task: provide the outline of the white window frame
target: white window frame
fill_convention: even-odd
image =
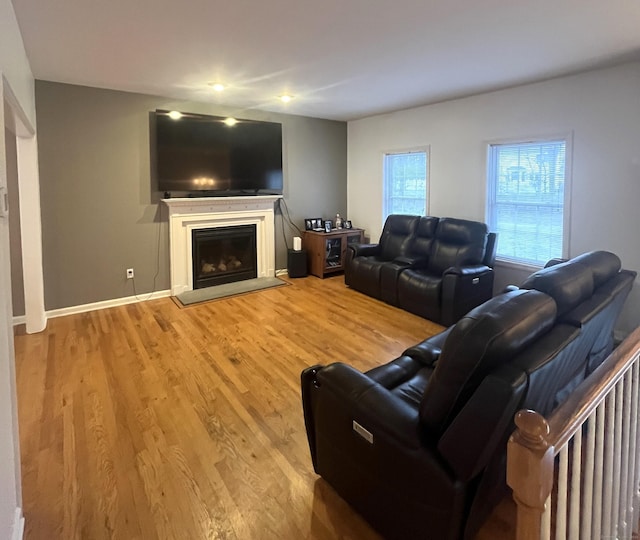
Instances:
[[[572,176],[573,132],[560,133],[494,140],[486,142],[486,197],[485,218],[490,230],[495,230],[495,225],[492,221],[492,203],[495,197],[495,186],[491,178],[492,169],[491,156],[493,146],[503,145],[534,144],[564,140],[565,144],[565,174],[563,200],[563,213],[562,258],[570,258],[570,240]],[[503,256],[498,253],[495,258],[503,266],[530,270],[534,270],[543,267],[546,261],[536,264],[527,260]],[[498,250],[500,245],[500,238],[498,234]]]
[[[424,153],[426,156],[426,161],[425,204],[425,215],[429,215],[430,195],[430,167],[431,163],[430,146],[423,146],[390,150],[382,152],[382,193],[383,197],[382,204],[382,221],[384,223],[389,214],[387,202],[388,198],[387,166],[386,157],[392,155],[418,153]]]

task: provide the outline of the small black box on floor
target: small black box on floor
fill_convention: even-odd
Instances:
[[[294,278],[307,276],[307,251],[303,249],[298,251],[291,249],[288,250],[287,268],[289,277]]]

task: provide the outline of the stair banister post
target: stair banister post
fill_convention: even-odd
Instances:
[[[542,529],[542,518],[545,508],[545,504],[551,492],[553,484],[554,448],[548,444],[549,425],[544,417],[535,411],[527,410],[521,410],[516,415],[514,420],[517,428],[508,441],[507,466],[507,482],[513,491],[513,496],[517,506],[517,540],[540,540]]]

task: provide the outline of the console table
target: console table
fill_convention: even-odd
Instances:
[[[318,277],[323,278],[327,275],[344,270],[344,263],[347,246],[352,243],[362,243],[364,240],[364,229],[351,228],[353,229],[335,229],[328,233],[324,232],[309,231],[305,231],[303,241],[303,246],[306,250],[308,255],[308,265],[309,273]]]

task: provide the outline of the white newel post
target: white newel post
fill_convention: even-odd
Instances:
[[[275,277],[275,220],[274,203],[282,196],[246,196],[244,197],[211,197],[162,199],[169,209],[170,268],[171,272],[171,294],[174,296],[193,289],[192,260],[192,232],[197,229],[250,225],[256,225],[257,277]]]

